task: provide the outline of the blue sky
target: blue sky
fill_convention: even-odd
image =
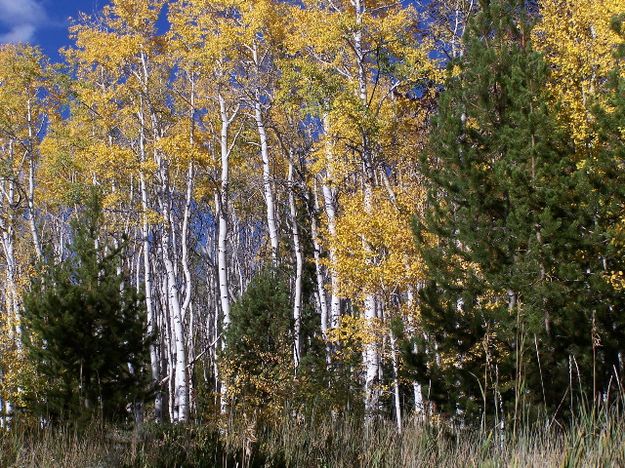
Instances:
[[[59,48],[69,43],[68,35],[69,17],[77,17],[79,11],[92,13],[98,10],[108,2],[105,0],[0,0],[0,42],[28,42],[41,46],[45,53],[49,55],[55,61],[59,60],[58,53]]]
[[[39,45],[48,56],[54,61],[61,61],[58,49],[69,44],[68,34],[69,18],[72,17],[76,18],[80,12],[92,14],[100,10],[104,5],[108,4],[108,0],[0,0],[0,43],[15,42],[26,42]],[[406,5],[411,3],[415,0],[401,0]]]

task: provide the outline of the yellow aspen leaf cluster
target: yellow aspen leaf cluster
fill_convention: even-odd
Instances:
[[[378,319],[366,320],[364,318],[350,315],[346,315],[342,317],[339,325],[328,332],[328,342],[334,344],[340,344],[344,350],[338,350],[339,357],[345,357],[352,353],[357,353],[362,351],[364,345],[376,343],[387,331],[387,326],[383,321]]]
[[[336,267],[343,280],[341,284],[341,295],[346,298],[362,298],[367,294],[375,293],[384,296],[405,291],[407,287],[423,281],[425,276],[411,229],[412,215],[406,204],[414,205],[419,199],[419,193],[400,193],[395,206],[389,199],[384,189],[380,188],[374,194],[374,204],[377,210],[371,215],[363,215],[360,194],[343,196],[341,206],[342,210],[337,222],[337,230],[336,237],[329,237],[328,241],[336,244],[338,255]]]
[[[545,0],[541,2],[542,19],[534,33],[538,48],[543,52],[552,68],[551,78],[549,88],[553,98],[553,104],[558,111],[561,122],[570,132],[576,146],[577,168],[598,173],[599,178],[605,176],[594,164],[594,152],[598,150],[600,143],[596,134],[595,115],[595,106],[601,106],[610,113],[606,101],[605,84],[610,73],[616,68],[616,48],[622,44],[623,38],[613,29],[613,19],[625,11],[625,0],[605,0],[571,1]],[[606,273],[607,282],[617,291],[622,290],[622,278],[618,271]]]
[[[625,0],[542,0],[540,4],[541,8],[541,20],[533,31],[535,45],[545,56],[551,67],[549,89],[555,104],[560,111],[560,120],[565,127],[570,130],[576,146],[582,151],[586,148],[592,148],[597,141],[593,131],[593,119],[592,106],[603,103],[601,91],[602,85],[615,65],[614,48],[622,41],[612,27],[612,18],[625,10]]]

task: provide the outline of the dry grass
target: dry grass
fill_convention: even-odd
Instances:
[[[76,467],[122,466],[119,447],[102,431],[93,426],[79,432],[66,429],[47,430],[22,427],[16,427],[0,434],[0,466],[7,467],[65,468]]]
[[[287,423],[278,431],[274,431],[265,442],[264,451],[288,466],[307,467],[321,466],[334,467],[410,467],[437,466],[530,467],[625,466],[625,421],[613,418],[592,422],[581,418],[570,431],[540,429],[528,431],[513,439],[509,434],[501,441],[492,433],[486,434],[471,430],[463,430],[424,424],[416,419],[409,422],[400,434],[390,422],[380,425],[367,435],[360,425],[348,421],[326,422],[313,427]]]
[[[388,421],[366,430],[358,419],[323,417],[304,421],[287,417],[279,427],[266,428],[255,435],[256,440],[246,440],[231,426],[230,433],[220,434],[213,425],[165,426],[146,425],[140,432],[113,430],[92,426],[78,433],[70,430],[46,430],[15,427],[0,434],[0,467],[126,467],[233,466],[352,467],[420,467],[424,466],[545,467],[625,466],[625,420],[614,412],[593,417],[582,415],[566,430],[545,428],[525,431],[515,438],[508,434],[501,440],[495,434],[456,428],[443,424],[426,424],[416,419],[410,420],[400,432]]]

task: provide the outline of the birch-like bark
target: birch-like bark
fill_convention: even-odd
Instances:
[[[171,197],[167,164],[158,152],[154,149],[154,160],[157,164],[161,183],[159,196],[163,217],[165,221],[161,238],[162,259],[164,263],[167,282],[167,294],[170,317],[173,323],[173,332],[175,343],[175,372],[174,397],[175,407],[173,413],[173,420],[177,422],[186,422],[189,417],[189,394],[187,374],[187,357],[184,324],[184,318],[180,302],[176,271],[176,267],[171,258],[177,250],[171,246],[175,240],[174,227],[171,214]],[[147,103],[152,126],[152,136],[155,143],[160,139],[158,115],[148,99]],[[143,69],[143,95],[148,96],[149,70],[146,54],[142,51],[140,55]]]
[[[188,311],[191,303],[192,295],[192,278],[189,266],[188,248],[189,225],[193,195],[194,179],[194,162],[191,160],[188,165],[186,180],[186,189],[182,228],[182,237],[181,241],[182,257],[182,267],[185,280],[185,293],[182,306],[182,311],[183,317],[186,317]],[[189,77],[191,91],[190,94],[190,131],[189,138],[192,149],[195,143],[195,80],[192,74]],[[193,337],[193,326],[189,335]]]
[[[393,373],[393,394],[396,420],[396,424],[399,432],[402,432],[402,416],[400,395],[399,376],[399,370],[397,344],[396,338],[393,332],[389,330],[389,335],[391,347],[391,357]]]
[[[319,201],[317,193],[316,180],[312,192],[314,207],[314,212],[310,213],[311,230],[311,234],[313,245],[313,253],[315,265],[315,273],[317,289],[317,295],[321,318],[321,329],[323,337],[326,338],[328,329],[328,308],[324,277],[321,262],[321,246],[319,238],[319,229],[317,223],[317,215],[320,211]]]
[[[185,206],[183,216],[181,245],[182,253],[181,263],[185,281],[184,297],[180,312],[181,316],[181,320],[184,324],[189,315],[189,326],[186,335],[186,340],[183,345],[189,354],[188,359],[185,363],[185,376],[187,387],[187,412],[189,412],[192,406],[191,395],[193,395],[192,383],[192,379],[186,377],[187,367],[186,362],[193,363],[193,314],[189,312],[191,307],[192,289],[193,285],[189,266],[188,249],[188,234],[193,186],[193,177],[194,171],[193,166],[193,162],[190,162],[188,167],[187,176],[187,186],[185,198]],[[192,374],[192,364],[188,374]]]
[[[294,329],[294,360],[296,368],[299,364],[301,356],[301,319],[302,297],[303,254],[300,239],[294,190],[293,169],[293,162],[289,161],[288,183],[289,185],[289,206],[291,218],[291,225],[293,241],[293,245],[296,258],[296,269],[294,291],[294,303],[293,307]]]
[[[331,188],[332,180],[332,173],[333,147],[330,137],[330,125],[328,113],[323,118],[324,133],[326,137],[325,149],[327,163],[326,168],[326,176],[322,182],[322,191],[324,199],[324,205],[327,218],[328,230],[331,239],[328,248],[328,252],[330,263],[329,273],[330,279],[331,294],[330,309],[330,327],[334,328],[338,326],[341,313],[341,303],[339,293],[339,277],[337,269],[337,254],[334,240],[336,236],[336,196],[335,189]]]
[[[158,152],[154,150],[154,158],[158,165],[161,185],[160,190],[160,201],[165,221],[161,238],[162,255],[167,281],[167,293],[170,316],[173,323],[173,328],[175,344],[175,401],[174,422],[186,422],[189,417],[189,399],[187,373],[187,360],[184,319],[180,302],[176,271],[172,257],[175,253],[172,244],[174,226],[172,221],[171,210],[171,194],[170,190],[167,164]],[[153,137],[156,142],[159,138],[157,116],[152,108],[151,114]]]
[[[229,158],[232,147],[229,141],[229,132],[231,124],[238,114],[239,106],[229,115],[224,97],[218,93],[221,124],[220,137],[221,175],[220,187],[215,196],[216,209],[218,218],[218,241],[217,245],[218,259],[218,277],[221,309],[223,316],[223,333],[227,330],[230,323],[230,293],[228,273],[227,243],[228,235],[228,228],[229,164]],[[225,413],[227,409],[227,383],[221,382],[221,412]],[[222,346],[226,343],[222,340]]]
[[[37,260],[41,261],[43,257],[43,253],[36,224],[35,215],[35,167],[33,142],[34,134],[32,115],[31,102],[29,98],[27,105],[28,131],[29,138],[28,147],[28,184],[27,211],[28,221]]]
[[[218,96],[221,122],[220,138],[221,172],[220,188],[218,192],[215,196],[218,220],[218,277],[220,293],[220,301],[223,315],[224,331],[230,323],[230,306],[227,249],[228,223],[227,217],[228,205],[229,165],[229,158],[231,150],[229,146],[229,131],[231,123],[238,113],[238,107],[230,117],[227,111],[225,100],[221,94]]]
[[[365,387],[365,411],[367,418],[371,417],[378,411],[379,403],[379,394],[378,377],[380,369],[380,359],[377,339],[374,337],[364,344]],[[372,293],[367,293],[364,300],[364,314],[367,325],[370,327],[374,324],[377,317],[376,308],[376,296]],[[370,182],[366,180],[364,190],[364,205],[365,213],[369,216],[373,215],[372,196],[372,187]],[[364,240],[365,250],[370,252],[370,248],[366,240]]]
[[[15,255],[15,214],[14,210],[16,203],[16,183],[12,178],[8,178],[2,185],[2,192],[0,195],[2,198],[2,204],[5,212],[4,221],[0,226],[2,229],[2,246],[3,248],[6,267],[5,273],[6,277],[5,292],[6,312],[10,316],[9,323],[13,325],[10,328],[11,337],[15,342],[16,346],[21,350],[22,346],[20,307],[20,301],[17,284],[17,261]],[[12,140],[9,143],[9,161],[12,165],[14,154],[14,144]]]
[[[218,237],[217,241],[218,273],[218,280],[220,295],[220,303],[223,317],[224,329],[230,324],[230,305],[228,279],[227,248],[228,225],[224,197],[225,193],[222,188],[221,193],[215,193],[216,212],[218,219]]]
[[[414,410],[417,415],[423,414],[424,410],[424,405],[422,387],[415,379],[412,383],[413,390],[414,406]],[[415,300],[414,293],[412,287],[409,287],[407,293],[407,300],[410,310],[413,310],[415,304]],[[414,323],[409,323],[412,329],[413,334],[414,333],[418,332]],[[418,350],[415,343],[413,351],[416,354]]]
[[[373,417],[379,408],[379,391],[378,378],[380,370],[380,358],[377,339],[371,339],[364,347],[365,385],[365,412],[367,420]],[[356,29],[353,35],[354,47],[358,68],[358,96],[364,109],[368,107],[367,82],[365,55],[363,48],[363,22],[365,11],[365,0],[352,0],[355,12]],[[369,216],[373,215],[373,195],[374,173],[371,163],[371,158],[368,136],[363,134],[362,151],[364,171],[363,184],[364,197],[363,201],[365,213]],[[376,295],[369,291],[364,298],[364,313],[366,322],[370,326],[376,321]],[[363,239],[365,251],[371,251],[368,242]]]
[[[168,402],[169,418],[171,422],[176,422],[178,415],[176,403],[175,383],[176,344],[173,331],[174,326],[170,310],[168,294],[169,288],[167,275],[162,275],[159,281],[161,302],[161,324],[160,328],[164,341],[164,347],[167,351],[166,371],[167,375],[168,391]],[[163,257],[162,247],[158,249],[159,257]]]
[[[185,292],[182,307],[182,314],[185,318],[191,304],[192,292],[192,278],[189,265],[188,242],[188,236],[190,215],[193,191],[193,187],[194,169],[193,162],[190,162],[187,170],[186,183],[185,206],[183,216],[181,245],[182,253],[181,263],[185,280]]]
[[[267,224],[270,242],[272,265],[276,266],[278,262],[278,254],[279,242],[275,211],[274,197],[271,178],[271,172],[268,141],[262,108],[262,97],[260,88],[254,89],[254,115],[260,142],[263,173],[263,189],[266,206],[266,212]],[[261,73],[257,47],[255,43],[252,49],[254,63],[258,73]]]
[[[6,266],[5,276],[6,280],[5,287],[5,294],[6,310],[10,317],[9,323],[12,323],[11,331],[18,347],[21,347],[21,332],[19,306],[19,302],[17,290],[17,265],[15,257],[15,235],[13,223],[13,214],[8,214],[9,221],[2,231],[2,243]],[[15,190],[9,186],[9,193]],[[13,186],[12,182],[8,185]]]
[[[0,206],[6,210],[5,220],[0,220],[0,227],[2,230],[2,246],[4,254],[5,264],[5,290],[4,292],[6,319],[9,324],[9,339],[13,341],[20,351],[22,347],[22,342],[19,305],[19,298],[17,288],[17,266],[14,249],[15,245],[15,230],[14,225],[15,219],[13,208],[15,201],[15,181],[9,180],[2,184],[2,190]],[[10,424],[14,412],[13,403],[9,400],[4,400],[4,408],[3,427]],[[11,141],[9,145],[10,158],[12,159],[13,155],[13,144]]]
[[[148,203],[148,192],[145,171],[141,167],[139,174],[142,213],[141,220],[143,271],[143,282],[145,298],[147,318],[147,332],[148,336],[154,338],[150,340],[149,348],[152,382],[156,386],[155,391],[154,416],[157,423],[162,421],[163,404],[162,395],[160,388],[160,357],[157,348],[155,337],[156,330],[157,330],[154,310],[153,291],[153,281],[151,264],[150,259],[151,255],[150,232],[148,217],[149,204]],[[142,96],[140,110],[138,113],[138,118],[140,123],[139,150],[140,167],[147,160],[145,145],[145,119]]]
[[[186,373],[187,361],[186,345],[184,325],[184,319],[179,298],[179,291],[177,283],[174,265],[172,260],[171,237],[171,230],[173,227],[169,222],[170,226],[164,227],[163,234],[161,239],[163,259],[167,280],[167,291],[169,307],[173,324],[176,353],[175,372],[175,397],[176,413],[175,420],[181,422],[187,421],[189,416],[187,371]],[[164,200],[163,206],[164,210],[163,215],[166,220],[171,220],[169,200]],[[166,183],[163,192],[168,195],[168,189]]]

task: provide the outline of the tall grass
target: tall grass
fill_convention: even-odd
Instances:
[[[537,427],[523,431],[514,438],[508,433],[501,444],[494,433],[485,433],[477,430],[457,428],[443,424],[425,424],[420,419],[412,418],[400,433],[391,422],[380,424],[368,431],[358,422],[347,419],[333,421],[329,419],[314,425],[287,420],[281,428],[270,431],[261,444],[262,451],[273,459],[287,466],[308,467],[320,466],[335,467],[357,467],[491,466],[536,467],[553,466],[625,466],[625,421],[614,414],[595,421],[581,417],[575,421],[571,429]]]
[[[79,432],[66,428],[44,429],[23,425],[18,423],[9,430],[1,430],[0,435],[0,467],[32,467],[51,468],[113,466],[121,466],[116,445],[112,443],[109,435],[95,425],[87,427]]]
[[[226,430],[218,431],[213,423],[181,426],[161,425],[145,425],[139,430],[124,430],[93,425],[79,432],[68,429],[42,429],[17,426],[0,434],[0,467],[274,467],[422,467],[426,466],[539,467],[625,466],[625,419],[615,410],[605,409],[597,412],[583,412],[566,427],[540,425],[501,437],[495,433],[456,427],[440,421],[427,423],[418,418],[409,419],[400,432],[392,422],[379,422],[374,426],[364,427],[360,418],[321,416],[311,416],[307,418],[285,417],[282,423],[259,429],[253,434],[233,425]]]

